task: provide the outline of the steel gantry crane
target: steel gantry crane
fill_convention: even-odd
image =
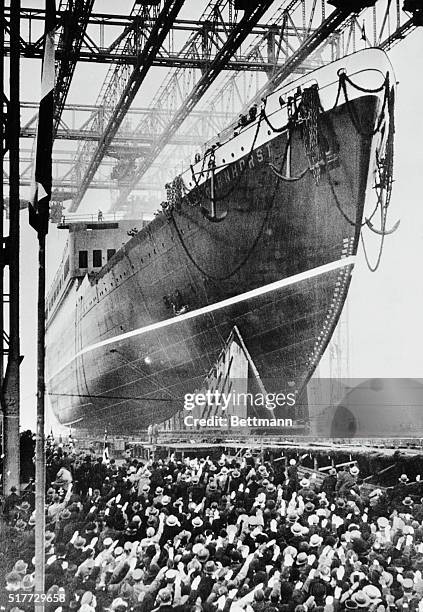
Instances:
[[[133,15],[141,18],[150,17],[153,11],[158,10],[155,20],[151,24],[139,29],[139,35],[135,40],[127,39],[123,49],[137,45],[139,49],[137,65],[130,71],[126,65],[119,65],[114,68],[106,81],[103,94],[101,94],[98,102],[109,101],[112,95],[116,102],[109,115],[105,110],[104,121],[105,125],[101,138],[97,146],[93,146],[92,142],[88,141],[79,149],[76,161],[76,167],[80,175],[77,192],[73,199],[70,211],[77,209],[106,152],[125,116],[134,98],[152,65],[153,60],[169,32],[173,22],[182,7],[184,0],[164,0],[157,10],[157,6],[134,6]]]
[[[307,71],[364,46],[378,46],[388,49],[420,24],[422,10],[419,1],[377,0],[279,0],[260,5],[261,15],[269,5],[275,13],[267,12],[261,24],[259,13],[236,11],[234,0],[212,0],[198,19],[184,19],[174,16],[164,13],[165,1],[137,3],[129,14],[117,15],[93,12],[93,0],[61,0],[58,9],[57,77],[55,127],[56,138],[79,141],[78,151],[69,150],[69,158],[73,158],[73,168],[67,162],[66,173],[55,171],[55,186],[73,190],[73,198],[70,210],[77,210],[86,190],[114,186],[120,192],[112,208],[124,208],[131,191],[163,188],[164,167],[168,169],[167,181],[181,166],[181,161],[230,125],[237,115],[274,87],[297,72]],[[65,104],[75,67],[80,61],[112,64],[95,105],[89,107],[89,117],[79,104],[78,117],[85,113],[82,125],[69,128],[72,105]],[[140,58],[148,57],[149,67],[166,66],[172,67],[149,105],[141,111],[130,106],[143,80],[139,67]],[[41,9],[26,8],[21,10],[22,29],[20,43],[22,57],[41,57],[42,38],[35,36],[45,14]],[[21,127],[21,137],[34,138],[36,113]],[[153,28],[159,24],[161,14],[164,26],[160,31],[164,42],[153,44]],[[4,54],[10,53],[8,26],[10,11],[6,6]],[[31,166],[29,162],[22,167],[21,181],[28,185]],[[114,170],[107,158],[117,159],[122,172]],[[130,123],[136,116],[139,120],[135,131]],[[242,22],[242,36],[234,30]],[[109,173],[105,176],[96,171],[103,168]],[[248,38],[241,39],[248,30]]]
[[[232,120],[236,118],[239,112],[244,112],[269,91],[297,72],[309,71],[325,62],[333,61],[364,46],[376,46],[386,49],[390,48],[418,25],[414,16],[403,12],[399,2],[383,1],[333,2],[328,6],[326,2],[314,0],[292,0],[280,3],[275,13],[269,20],[270,27],[266,35],[258,34],[243,57],[247,60],[264,62],[268,65],[267,78],[259,87],[256,79],[250,81],[246,88],[245,73],[230,72],[225,74],[225,79],[206,102],[206,107],[211,116],[215,113],[224,111],[232,113]],[[147,168],[145,163],[122,190],[113,208],[122,208],[132,189],[144,182],[149,185],[160,180],[155,169]],[[169,168],[168,181],[176,171],[176,166],[182,157],[192,157],[194,147],[168,147],[160,158],[160,166]],[[170,77],[162,88],[161,99],[172,101],[175,97],[173,83]],[[194,134],[199,123],[198,117],[190,116],[179,133]],[[225,126],[220,123],[220,129],[209,135],[220,138]],[[140,132],[146,124],[145,117],[137,128]],[[151,106],[156,107],[159,99],[157,95]],[[371,27],[367,35],[365,26],[366,21]],[[166,129],[162,122],[161,130]],[[172,109],[169,104],[169,116]]]
[[[56,63],[55,105],[54,122],[54,135],[56,135],[72,80],[80,51],[85,36],[89,18],[94,4],[94,0],[61,0],[59,6],[59,11],[62,15],[62,26],[58,43],[58,48],[61,58]]]

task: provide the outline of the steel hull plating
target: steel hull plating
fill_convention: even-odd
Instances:
[[[59,311],[48,325],[47,348],[50,400],[60,423],[117,433],[132,432],[165,420],[183,407],[183,395],[200,387],[235,324],[268,390],[285,392],[289,385],[301,390],[308,381],[330,339],[346,297],[358,244],[374,144],[373,138],[358,133],[345,104],[325,114],[322,127],[332,157],[317,182],[310,171],[300,179],[288,181],[275,175],[269,161],[285,176],[288,164],[282,165],[289,135],[285,131],[226,167],[215,186],[218,212],[227,211],[224,221],[212,224],[202,213],[197,202],[209,207],[210,179],[189,194],[172,216],[162,214],[130,240],[93,280],[74,281]],[[373,130],[381,104],[377,96],[365,95],[354,101],[354,109],[364,133]],[[309,164],[298,125],[292,133],[289,153],[290,179],[300,176]],[[333,269],[323,272],[318,268],[333,263]],[[175,315],[175,307],[187,307]],[[291,412],[287,417],[305,417]],[[275,282],[273,289],[261,289]]]

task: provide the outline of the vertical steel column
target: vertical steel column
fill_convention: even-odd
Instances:
[[[35,512],[36,523],[35,530],[35,591],[43,594],[45,585],[45,248],[46,240],[45,236],[40,234],[39,239],[38,299],[38,309],[37,322],[38,326],[37,337],[37,424],[36,447],[36,475]],[[36,612],[44,612],[44,602],[36,604],[35,608]]]
[[[4,443],[4,490],[7,495],[13,485],[19,489],[20,463],[19,436],[19,413],[20,407],[19,376],[20,354],[19,321],[19,291],[20,209],[19,186],[20,181],[19,168],[20,103],[20,0],[15,0],[11,3],[10,14],[10,41],[11,45],[10,62],[10,96],[8,112],[8,129],[10,169],[9,196],[9,289],[10,296],[9,319],[9,353],[3,389],[4,411],[3,439]]]
[[[2,389],[4,373],[4,357],[3,353],[4,347],[4,339],[3,335],[4,327],[4,269],[5,265],[4,256],[4,226],[3,222],[4,216],[4,193],[3,178],[2,179],[0,190],[0,247],[1,251],[0,272],[0,297],[1,301],[0,310],[0,331],[1,335],[0,340],[0,394]],[[1,87],[0,92],[0,146],[3,147],[5,135],[4,126],[4,104],[3,100],[4,90],[4,55],[2,54],[0,61],[0,83]],[[3,177],[4,161],[3,149],[0,153],[0,174]],[[4,27],[0,27],[0,48],[4,49]],[[4,0],[0,0],[0,15],[4,15]]]

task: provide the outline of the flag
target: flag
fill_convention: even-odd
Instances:
[[[49,204],[51,196],[52,182],[52,157],[53,135],[54,92],[55,70],[55,61],[54,38],[56,22],[56,15],[55,0],[46,0],[45,32],[44,51],[41,82],[41,93],[36,140],[36,156],[32,184],[32,191],[29,206],[29,223],[37,232],[39,236],[44,236],[48,233],[49,210]]]
[[[104,437],[103,456],[103,463],[109,463],[110,458],[109,453],[107,438],[107,430],[105,430]]]

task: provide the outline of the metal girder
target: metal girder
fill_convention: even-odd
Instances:
[[[69,103],[65,105],[63,112],[84,113],[97,113],[104,111],[104,107],[92,104],[77,104]],[[127,112],[127,116],[138,115],[145,115],[149,116],[153,113],[161,114],[165,114],[167,111],[158,109],[154,110],[148,107],[131,107]],[[38,109],[39,105],[37,102],[23,101],[20,105],[21,109]],[[191,114],[191,116],[204,118],[209,111],[201,110],[194,110]],[[223,118],[227,117],[227,113],[221,113]],[[111,107],[106,111],[112,112],[113,108]],[[34,119],[38,116],[35,113]]]
[[[399,37],[401,32],[410,31],[411,25],[409,19],[406,26],[401,26],[400,21],[405,18],[399,7],[399,3],[394,4],[389,0],[379,1],[376,7],[376,0],[355,0],[351,2],[336,2],[337,8],[313,31],[309,34],[302,44],[287,60],[281,68],[277,67],[273,75],[268,81],[243,108],[243,113],[253,104],[281,85],[303,62],[326,43],[331,49],[331,55],[326,60],[332,61],[357,50],[359,46],[373,46],[389,48],[395,39]],[[395,35],[390,34],[384,42],[383,37],[391,23],[392,13],[395,13],[397,28]],[[366,35],[366,19],[370,19],[372,26],[372,34]],[[361,14],[364,19],[361,25],[358,20]],[[377,25],[380,18],[381,26],[378,33]]]
[[[152,65],[153,60],[170,30],[172,24],[185,0],[164,0],[163,5],[148,34],[144,28],[140,32],[138,44],[143,44],[139,54],[137,67],[128,73],[127,67],[116,67],[111,78],[107,83],[103,98],[107,100],[110,95],[119,94],[113,111],[109,117],[104,117],[105,126],[102,137],[94,151],[87,141],[79,151],[76,161],[78,168],[83,173],[78,184],[78,190],[69,210],[73,211],[77,209],[104,156],[128,109]],[[122,78],[125,82],[122,88]]]
[[[141,160],[138,166],[136,174],[139,180],[179,128],[187,117],[215,80],[222,69],[241,46],[255,25],[272,4],[272,0],[262,0],[260,5],[245,13],[239,22],[235,24],[228,32],[226,40],[223,41],[221,37],[216,38],[213,28],[213,23],[221,18],[218,3],[214,6],[213,13],[214,21],[206,20],[207,26],[202,36],[203,56],[209,54],[210,60],[206,69],[199,78],[192,74],[193,80],[189,86],[189,91],[184,96],[179,108],[175,109],[168,121],[164,124],[158,137],[153,144],[148,156]],[[155,99],[155,107],[162,108],[163,98],[167,99],[167,84]],[[118,205],[122,204],[131,191],[131,185],[127,188],[122,190],[118,201]],[[178,68],[171,77],[171,81],[178,85],[176,81],[182,77]],[[185,48],[193,47],[198,42],[193,38],[186,43]],[[215,46],[217,50],[216,55],[211,58],[211,50]]]
[[[248,109],[252,104],[259,101],[265,96],[283,83],[289,75],[293,73],[298,66],[318,48],[350,15],[349,9],[336,8],[311,35],[307,37],[303,43],[287,60],[281,68],[277,69],[264,86],[256,93],[255,97],[244,106],[244,111]]]
[[[348,17],[329,36],[326,28],[326,39],[322,34],[321,26],[334,9],[312,0],[306,2],[297,0],[283,5],[270,21],[277,26],[273,39],[274,55],[287,63],[296,52],[301,53],[303,44],[310,51],[309,40],[323,40],[318,49],[299,64],[295,61],[290,62],[291,72],[287,71],[289,79],[299,73],[307,72],[317,67],[365,47],[376,46],[387,50],[413,30],[415,25],[401,9],[400,3],[389,0],[378,0],[374,7]],[[216,113],[224,110],[232,115],[232,121],[238,118],[238,114],[252,105],[260,88],[254,76],[240,73],[227,73],[219,88],[213,91],[213,96],[205,101],[209,113]],[[184,147],[184,150],[172,148],[159,157],[160,165],[169,169],[166,183],[181,170],[175,171],[175,155],[179,160],[179,169],[183,158],[186,166],[193,158],[194,148]],[[198,119],[191,114],[179,133],[189,133],[194,130]],[[256,42],[251,44],[249,54],[262,53],[266,41],[257,36]],[[220,140],[234,128],[226,123],[216,130],[216,140]],[[284,26],[291,23],[291,29],[298,28],[298,39],[286,36]],[[145,179],[150,183],[159,180],[153,168],[145,174]],[[115,205],[120,206],[122,201],[121,197]],[[306,32],[305,41],[301,35]]]
[[[414,19],[410,19],[403,24],[396,30],[385,40],[380,43],[379,47],[386,51],[390,49],[397,43],[413,30],[416,28],[416,24]]]
[[[266,19],[266,24],[258,24],[249,30],[255,37],[249,36],[246,43],[221,69],[225,71],[218,80],[218,87],[210,88],[199,102],[205,108],[197,108],[189,114],[181,129],[176,134],[179,146],[165,147],[156,164],[148,168],[142,176],[142,184],[137,188],[138,174],[125,182],[112,181],[109,176],[91,183],[89,187],[122,190],[117,204],[123,207],[128,194],[134,189],[159,189],[173,176],[181,171],[183,156],[191,158],[195,147],[226,129],[243,108],[249,107],[265,83],[266,75],[271,79],[279,69],[289,72],[287,79],[299,72],[306,72],[365,46],[377,46],[388,49],[416,27],[416,23],[402,9],[400,0],[377,0],[375,6],[347,16],[334,30],[323,35],[320,29],[327,18],[335,11],[325,0],[279,0],[275,16]],[[174,20],[171,32],[187,31],[196,42],[179,49],[170,34],[159,49],[153,65],[165,62],[174,67],[185,66],[171,72],[148,109],[129,109],[126,115],[128,119],[135,114],[140,114],[139,141],[125,139],[135,156],[140,142],[154,144],[167,128],[184,98],[190,93],[197,78],[194,66],[204,68],[215,58],[235,23],[233,19],[211,14],[211,19],[201,18],[195,21]],[[151,18],[139,9],[138,13],[127,16],[91,15],[88,20],[89,29],[85,33],[81,51],[96,57],[104,53],[115,56],[113,61],[122,61],[116,87],[107,90],[116,69],[109,70],[110,77],[100,93],[97,105],[89,107],[92,114],[84,126],[78,125],[79,130],[93,129],[93,137],[98,138],[114,110],[121,88],[133,68],[123,63],[133,62],[139,57],[141,17],[151,27],[155,21],[154,11],[150,12]],[[120,33],[108,47],[102,42],[108,22],[115,19]],[[117,132],[113,149],[108,148],[108,153],[116,153],[123,142],[121,134],[129,132],[123,121],[121,131]],[[67,170],[66,176],[55,179],[65,186],[75,188],[75,177]],[[34,53],[34,57],[41,57],[41,45],[35,41],[28,44],[27,53]],[[62,113],[63,135],[70,130],[64,121],[68,118],[66,106]],[[306,59],[300,62],[299,58],[303,44],[307,50]],[[103,160],[102,164],[107,168],[114,167],[117,162]],[[31,37],[22,32],[22,48]],[[241,64],[251,66],[252,70],[239,70]],[[38,11],[41,25],[44,11]],[[219,6],[225,3],[214,0],[212,4]],[[313,45],[321,39],[320,43],[313,53]],[[96,146],[96,141],[86,143]],[[31,120],[25,127],[31,128]],[[287,70],[286,63],[294,73]],[[70,119],[69,125],[76,126]]]
[[[128,155],[137,157],[137,148],[140,154],[146,153],[156,137],[161,125],[165,124],[168,113],[166,109],[136,108],[130,109],[126,114],[125,121],[113,139],[113,143],[117,145],[127,145]],[[61,126],[56,133],[56,139],[83,141],[88,140],[97,142],[102,138],[104,126],[102,120],[105,108],[92,105],[67,104],[62,112]],[[193,117],[197,119],[196,127],[188,133],[175,135],[171,142],[179,144],[190,144],[199,146],[214,135],[219,127],[228,123],[232,117],[230,113],[217,111],[212,113],[206,109],[192,112]],[[21,138],[35,138],[37,113],[28,115],[28,109],[37,109],[38,105],[31,102],[25,102],[21,104],[22,112]],[[142,132],[134,133],[132,121],[135,117],[143,119],[146,129]],[[112,107],[106,111],[110,114],[114,111]],[[96,125],[97,129],[86,127]],[[110,146],[106,154],[110,155]]]
[[[60,123],[60,120],[68,93],[80,51],[84,38],[90,15],[94,4],[94,0],[61,0],[59,7],[59,11],[64,10],[63,15],[61,32],[58,43],[57,48],[60,58],[56,63],[56,80],[54,93],[55,105],[54,116],[53,135],[55,136]]]
[[[90,189],[103,190],[108,190],[112,191],[117,189],[115,181],[109,180],[107,181],[103,180],[93,180],[90,186]],[[60,189],[67,189],[73,193],[74,183],[71,178],[65,179],[63,178],[53,179],[53,188]],[[131,191],[147,191],[149,192],[154,191],[159,192],[161,191],[156,183],[147,183],[135,188]],[[23,187],[31,187],[31,178],[22,178],[20,184]],[[68,212],[73,212],[69,207]]]
[[[78,34],[78,48],[74,44],[72,58],[81,62],[137,64],[138,56],[131,47],[123,50],[122,43],[138,35],[140,23],[138,14],[125,15],[103,14],[96,13],[91,15],[82,7],[76,7],[70,11],[59,8],[58,19],[62,26],[62,40],[65,30],[69,31],[71,17],[75,23],[79,15],[84,18],[85,33],[80,27]],[[197,36],[200,40],[204,35],[207,25],[204,20],[179,20],[175,19],[170,29],[171,35],[164,46],[160,49],[154,59],[153,66],[184,67],[204,68],[210,58],[204,60],[195,48],[187,49],[183,52],[176,48],[173,34],[186,33]],[[21,10],[21,20],[27,27],[21,41],[21,53],[24,58],[42,58],[42,47],[36,34],[38,30],[37,26],[44,18],[44,11],[29,8]],[[265,70],[269,68],[265,62],[246,61],[242,56],[237,56],[223,69],[240,70]],[[230,21],[223,20],[213,23],[212,29],[215,36],[225,36],[234,24]],[[265,36],[269,34],[269,25],[257,23],[249,33],[256,35]],[[65,49],[60,41],[56,53],[58,59],[67,62],[69,58],[69,44]],[[145,15],[142,22],[150,28],[153,24],[154,20]],[[296,36],[299,29],[287,27],[287,33]],[[79,3],[92,5],[93,0],[78,0]],[[10,53],[10,47],[6,42],[4,53]],[[67,0],[61,0],[62,4],[66,6]],[[5,10],[5,17],[8,18],[9,11]],[[216,54],[216,49],[211,49],[212,53]],[[105,39],[109,40],[109,44],[105,44]]]
[[[138,157],[142,155],[148,155],[152,145],[155,141],[155,137],[150,134],[134,134],[130,132],[124,132],[113,137],[113,144],[128,145],[128,156],[133,157]],[[82,129],[66,129],[62,128],[57,130],[56,135],[56,139],[61,140],[84,141],[94,141],[99,142],[103,137],[103,133],[96,132],[92,130]],[[200,145],[211,136],[210,130],[200,133],[173,135],[172,142],[178,144],[185,144]],[[22,127],[21,132],[21,138],[34,138],[36,134],[36,127]],[[108,152],[104,155],[110,155],[110,146]]]
[[[65,149],[59,149],[55,148],[53,152],[53,187],[57,189],[60,188],[65,188],[73,195],[76,187],[72,176],[72,172],[74,161],[74,151]],[[91,183],[90,188],[100,190],[108,189],[116,192],[120,187],[125,185],[125,179],[119,182],[110,178],[110,174],[116,166],[116,159],[104,159],[101,167],[104,171],[99,178]],[[32,150],[29,148],[20,148],[20,183],[21,187],[26,187],[31,186],[34,159]],[[156,182],[148,181],[140,187],[135,189],[135,191],[160,191],[162,185],[164,185],[166,178],[166,169],[158,165],[153,166],[155,172]],[[9,174],[3,169],[3,184],[7,185],[9,181]],[[174,148],[180,149],[180,146]]]

